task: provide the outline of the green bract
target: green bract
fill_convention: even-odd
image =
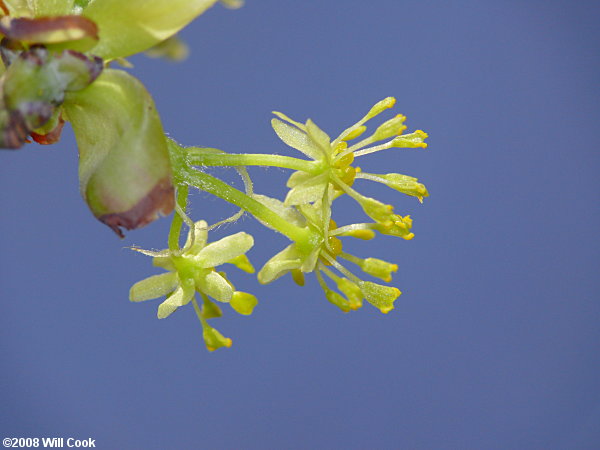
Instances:
[[[80,156],[79,171],[81,193],[94,215],[122,236],[120,228],[134,229],[153,221],[159,214],[168,214],[173,210],[174,201],[170,161],[163,129],[153,101],[141,82],[127,73],[119,70],[107,69],[92,86],[67,96],[64,106],[67,118],[72,124],[76,137]]]
[[[199,15],[219,1],[217,0],[92,0],[81,14],[95,22],[99,28],[100,40],[98,44],[91,52],[108,60],[116,58],[125,57],[147,50],[174,35]]]

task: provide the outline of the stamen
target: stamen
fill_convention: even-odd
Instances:
[[[357,157],[373,153],[391,148],[393,146],[392,143],[394,141],[389,141],[389,142],[372,147],[363,149],[354,153],[355,157]]]
[[[362,281],[343,266],[337,261],[325,252],[322,252],[321,256],[323,256],[329,262],[341,273],[342,273],[347,277],[353,281],[358,284]]]
[[[338,236],[350,232],[360,230],[372,230],[376,224],[368,223],[357,223],[359,224],[354,224],[343,226],[331,231],[330,235],[334,236]]]

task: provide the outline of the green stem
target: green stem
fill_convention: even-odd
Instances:
[[[179,241],[183,219],[176,211],[174,211],[171,225],[168,237],[168,246],[171,251],[178,251],[180,247]],[[184,212],[186,208],[189,189],[188,185],[180,185],[177,189],[176,201],[179,206]]]
[[[317,174],[323,171],[320,161],[309,161],[291,157],[279,155],[263,154],[238,154],[216,153],[203,153],[200,148],[185,148],[188,153],[187,158],[188,163],[192,165],[215,166],[271,166],[303,171],[308,173]]]
[[[192,297],[192,303],[195,311],[198,317],[201,322],[204,320],[201,310],[195,297],[196,296]]]
[[[244,193],[213,176],[191,168],[185,168],[181,174],[184,177],[187,183],[216,196],[245,210],[295,242],[306,243],[311,237],[311,233],[308,229],[299,227],[289,222],[261,203]]]

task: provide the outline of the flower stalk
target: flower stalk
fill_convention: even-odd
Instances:
[[[219,154],[202,152],[202,149],[191,147],[185,149],[188,153],[187,160],[191,166],[222,166],[226,167],[243,166],[266,166],[277,167],[285,169],[298,170],[308,173],[317,174],[324,170],[323,166],[314,161],[309,161],[287,156],[267,154],[233,154],[221,153]]]

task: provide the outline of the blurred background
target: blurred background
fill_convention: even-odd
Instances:
[[[381,257],[400,264],[394,282],[404,293],[387,316],[369,306],[345,315],[326,301],[313,275],[301,289],[287,277],[262,287],[250,275],[230,270],[237,288],[255,293],[261,302],[251,317],[239,316],[229,308],[213,325],[235,342],[232,348],[207,353],[191,306],[163,321],[156,320],[157,301],[134,305],[127,300],[131,284],[156,272],[149,259],[124,247],[165,248],[169,218],[120,239],[92,217],[78,192],[76,143],[69,129],[57,146],[43,147],[32,144],[17,152],[0,152],[0,365],[0,437],[59,437],[94,438],[98,448],[230,448],[595,449],[600,447],[600,351],[599,221],[600,5],[594,1],[357,1],[303,1],[249,0],[244,8],[233,12],[217,5],[181,33],[193,52],[182,65],[135,56],[131,71],[143,81],[155,98],[166,131],[182,144],[217,147],[230,152],[269,152],[294,155],[274,134],[269,123],[274,108],[302,121],[309,117],[332,136],[360,118],[376,101],[391,95],[399,99],[393,112],[407,114],[409,130],[422,129],[430,133],[429,148],[389,151],[361,159],[362,168],[375,173],[400,172],[420,178],[432,195],[423,202],[362,182],[361,191],[393,203],[398,213],[413,215],[415,238],[411,241],[383,237],[347,246],[355,255]],[[255,235],[256,245],[249,255],[257,268],[286,245],[286,239],[264,229],[248,216],[238,224],[219,229],[213,239],[245,229]],[[213,222],[236,210],[205,193],[195,193],[190,215]],[[256,191],[283,197],[287,171],[254,167]],[[336,217],[341,224],[363,217],[348,201]],[[227,170],[211,172],[239,183]]]

